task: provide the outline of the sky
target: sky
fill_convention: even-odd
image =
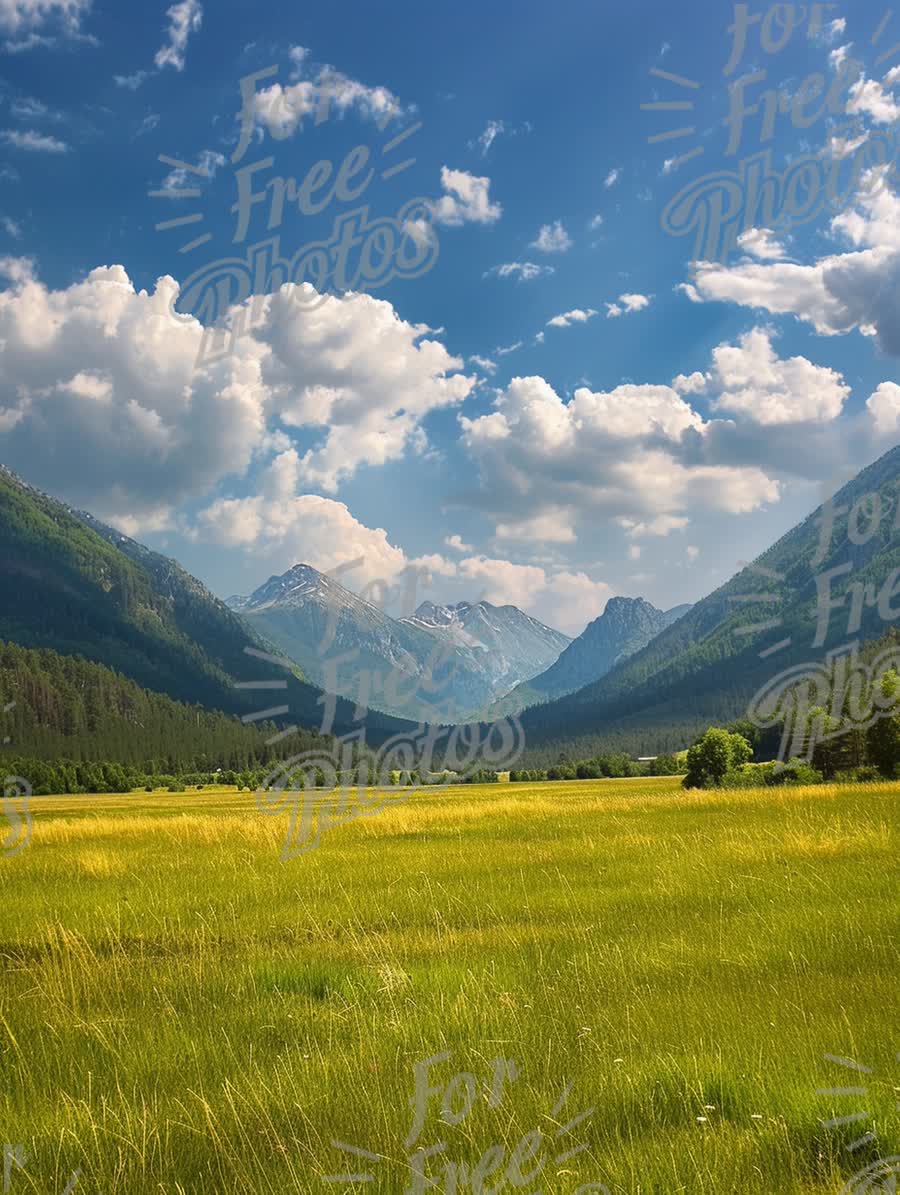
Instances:
[[[900,422],[900,193],[893,168],[900,107],[900,19],[879,3],[780,5],[637,2],[443,6],[216,1],[0,0],[0,459],[31,482],[178,560],[224,598],[306,561],[366,595],[385,590],[399,615],[421,600],[509,602],[574,635],[616,594],[644,597],[663,609],[704,596],[770,545],[851,475],[896,444]]]

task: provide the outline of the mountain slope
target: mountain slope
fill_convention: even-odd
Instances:
[[[413,615],[400,621],[425,630],[432,635],[478,651],[491,688],[509,687],[544,670],[572,642],[568,636],[540,622],[512,605],[497,606],[485,601],[475,603],[461,602],[455,605],[439,606],[429,602],[422,603]]]
[[[229,604],[252,630],[263,635],[299,664],[312,680],[353,700],[360,700],[391,713],[424,721],[448,721],[480,708],[500,687],[544,666],[569,640],[512,607],[496,608],[484,603],[443,608],[425,602],[411,617],[396,620],[307,564],[298,564],[282,576],[273,576],[248,597],[229,598]]]
[[[835,496],[831,505],[837,513],[830,535],[822,532],[828,521],[827,509],[822,506],[759,557],[630,658],[617,665],[604,678],[554,702],[526,711],[522,718],[532,750],[588,750],[602,741],[643,753],[683,746],[703,726],[744,714],[755,691],[789,666],[816,661],[851,641],[879,638],[900,616],[900,604],[889,601],[893,587],[900,577],[900,535],[897,528],[895,488],[900,474],[900,448],[895,448],[864,470]],[[848,528],[853,504],[866,502],[868,496],[883,511],[880,520],[856,517]],[[827,600],[844,603],[827,616]],[[817,618],[817,593],[824,593]]]
[[[509,713],[571,693],[604,676],[618,663],[638,651],[691,608],[684,604],[664,613],[641,598],[613,597],[608,602],[602,614],[591,622],[579,636],[569,644],[554,663],[542,673],[521,684],[491,708],[491,714]]]
[[[269,764],[283,756],[318,747],[323,742],[314,731],[297,732],[290,741],[266,744],[275,729],[273,724],[244,725],[235,716],[179,702],[146,689],[113,670],[76,656],[61,655],[47,648],[31,649],[0,641],[0,704],[3,708],[0,755],[79,761],[102,760],[137,766],[148,772],[179,772],[217,768],[241,770]]]
[[[293,672],[247,655],[271,650],[271,644],[252,633],[231,610],[177,564],[28,485],[8,469],[0,467],[0,638],[31,648],[47,647],[65,655],[78,655],[118,671],[141,686],[178,700],[232,713],[248,714],[273,701],[234,686],[236,681],[252,683],[262,676],[286,680],[277,704],[289,707],[282,720],[309,727],[321,725],[325,695]],[[339,699],[333,712],[336,733],[359,728],[351,703]],[[405,724],[370,710],[364,725],[381,736],[401,730]]]

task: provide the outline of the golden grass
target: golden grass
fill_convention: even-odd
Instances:
[[[480,1076],[473,1111],[456,1127],[441,1121],[433,1099],[421,1144],[444,1140],[448,1157],[473,1164],[495,1142],[511,1151],[524,1132],[541,1128],[549,1152],[538,1185],[550,1194],[600,1180],[614,1193],[731,1192],[827,1195],[881,1151],[899,1153],[896,1108],[897,785],[686,793],[664,779],[429,789],[357,821],[326,830],[318,849],[283,863],[279,856],[288,816],[261,813],[252,795],[221,791],[33,799],[34,842],[16,858],[1,859],[0,1095],[6,1141],[23,1142],[32,1161],[14,1180],[21,1190],[62,1191],[75,1167],[82,1171],[76,1190],[123,1193],[404,1191],[411,1181],[406,1148],[415,1061],[448,1050],[452,1059],[434,1070],[444,1083],[461,1070]],[[856,1082],[823,1054],[857,1057],[873,1068],[866,1102],[872,1124],[827,1130],[820,1121],[855,1109],[847,1098],[817,1096],[816,1089]],[[333,1138],[375,1151],[372,1184],[323,1182],[346,1163]],[[483,1098],[483,1080],[495,1056],[515,1059],[522,1072],[497,1108]],[[590,1105],[596,1110],[571,1135],[588,1148],[556,1163],[553,1133]],[[851,1152],[846,1147],[869,1126],[878,1141]],[[565,1111],[551,1111],[568,1081],[575,1085]]]

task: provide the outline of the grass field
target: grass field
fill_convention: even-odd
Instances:
[[[278,856],[287,821],[258,811],[252,796],[225,792],[33,799],[34,839],[21,855],[0,860],[2,984],[0,992],[0,1138],[26,1147],[26,1169],[10,1168],[10,1191],[62,1192],[78,1168],[77,1193],[453,1191],[448,1163],[485,1164],[455,1190],[515,1191],[514,1180],[541,1169],[521,1190],[568,1193],[594,1182],[613,1192],[831,1193],[878,1156],[898,1154],[897,785],[684,794],[673,778],[451,788],[433,791],[325,834],[319,849],[284,863]],[[454,1125],[441,1120],[441,1094],[428,1096],[420,1137],[410,1146],[416,1061],[449,1051],[426,1073],[437,1090],[463,1071],[476,1076],[468,1115],[469,1079],[451,1084]],[[427,1162],[436,1185],[413,1181],[407,1155],[440,1141],[446,1153]],[[502,1087],[491,1085],[494,1057],[516,1063]],[[371,1172],[372,1182],[325,1182],[326,1175]],[[864,1062],[871,1075],[825,1060],[826,1053]],[[829,1130],[820,1121],[860,1111],[869,1115]],[[853,1086],[867,1094],[822,1096],[816,1088]],[[369,1150],[375,1160],[340,1151],[333,1139]],[[847,1146],[870,1130],[878,1137],[851,1152]]]

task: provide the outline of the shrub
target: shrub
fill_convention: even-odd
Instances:
[[[742,735],[719,728],[712,727],[688,750],[687,759],[688,770],[682,785],[686,788],[720,787],[726,774],[737,771],[752,758],[752,747]]]
[[[806,760],[793,758],[783,768],[776,770],[774,769],[766,781],[770,786],[794,785],[811,785],[824,783],[822,773],[811,766]]]

